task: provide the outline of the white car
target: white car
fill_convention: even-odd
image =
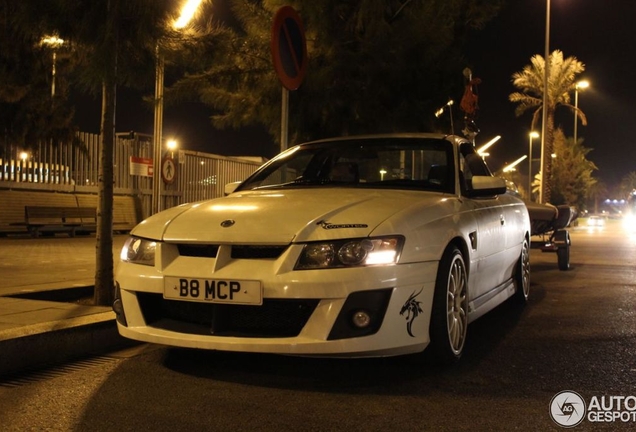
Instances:
[[[341,357],[386,356],[419,352],[428,347],[443,361],[455,361],[462,355],[469,323],[511,297],[524,304],[528,299],[530,222],[524,202],[507,192],[504,180],[493,177],[471,143],[459,137],[430,134],[395,134],[322,140],[295,146],[269,161],[225,197],[175,207],[152,216],[137,226],[123,249],[116,276],[115,308],[120,335],[141,341],[174,346],[213,350]]]

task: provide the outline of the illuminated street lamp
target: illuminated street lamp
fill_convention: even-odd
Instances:
[[[477,154],[484,158],[489,155],[486,151],[489,148],[500,139],[502,138],[499,134],[492,139],[476,150]]]
[[[177,141],[173,139],[169,140],[168,139],[166,146],[169,151],[174,152],[175,149],[177,149],[178,145]]]
[[[47,46],[51,47],[52,51],[52,73],[51,96],[54,97],[55,95],[56,67],[56,50],[64,44],[64,40],[56,36],[48,36],[41,39],[40,43]]]
[[[153,213],[161,212],[160,179],[162,152],[163,109],[164,79],[164,73],[165,65],[163,56],[160,52],[159,47],[159,43],[156,46],[156,62],[155,97],[153,148],[154,152],[153,163],[153,180],[152,209]],[[188,24],[195,14],[202,0],[188,0],[181,10],[179,18],[173,22],[173,29],[182,29]]]
[[[532,149],[533,139],[539,137],[539,134],[535,131],[531,131],[529,134],[529,155],[528,188],[528,197],[529,201],[532,201]]]
[[[174,151],[178,146],[178,144],[176,140],[172,139],[170,140],[168,140],[166,146],[168,150]]]
[[[505,173],[509,172],[514,171],[516,166],[520,164],[521,162],[527,158],[526,154],[522,156],[513,162],[509,165],[506,166],[502,171]]]
[[[575,106],[574,121],[574,143],[576,144],[577,140],[577,136],[578,114],[578,95],[579,89],[584,89],[589,87],[590,83],[586,80],[582,80],[582,81],[577,82],[575,86],[575,103],[574,108]]]

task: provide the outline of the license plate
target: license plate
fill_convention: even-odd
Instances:
[[[165,277],[164,282],[164,298],[172,299],[205,302],[252,305],[262,305],[262,290],[260,281],[246,280],[227,280]]]

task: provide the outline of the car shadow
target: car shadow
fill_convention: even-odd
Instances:
[[[282,389],[340,393],[421,394],[433,389],[446,386],[449,380],[468,379],[508,336],[533,306],[542,301],[544,295],[542,287],[531,285],[531,297],[529,303],[523,307],[506,302],[471,324],[468,329],[468,337],[463,357],[455,365],[441,365],[426,350],[422,353],[392,357],[347,359],[286,356],[270,354],[237,353],[175,348],[167,349],[164,359],[164,366],[171,370],[203,379],[225,381],[247,385]]]

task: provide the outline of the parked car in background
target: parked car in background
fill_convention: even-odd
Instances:
[[[337,138],[301,144],[281,153],[240,184],[230,185],[227,197],[178,206],[150,217],[135,228],[122,251],[116,277],[117,297],[114,305],[120,334],[128,338],[165,345],[227,351],[274,353],[290,355],[347,357],[400,355],[429,349],[443,361],[455,362],[464,352],[468,324],[511,297],[523,304],[529,296],[529,257],[530,223],[526,207],[520,199],[506,192],[505,181],[493,176],[471,143],[459,137],[430,134],[396,134]]]

